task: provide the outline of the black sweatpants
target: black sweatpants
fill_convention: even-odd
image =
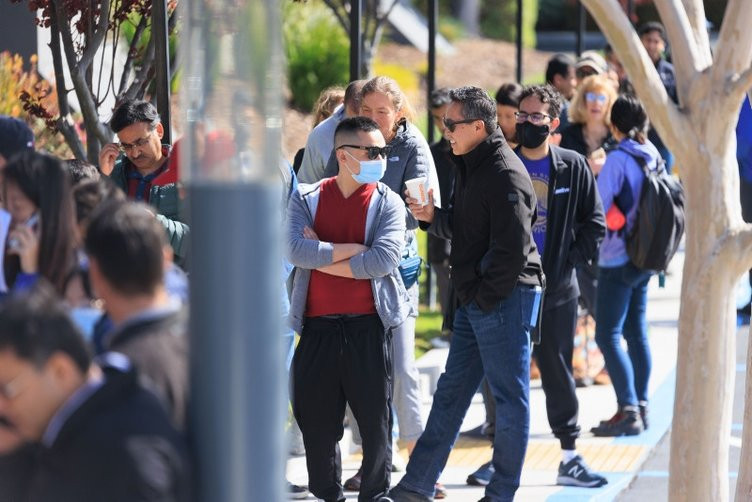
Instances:
[[[302,432],[305,447],[310,490],[316,497],[329,501],[345,500],[341,482],[341,463],[338,442],[342,437],[346,402],[350,405],[359,428],[362,439],[363,456],[360,501],[371,501],[386,493],[390,486],[392,451],[392,347],[391,334],[385,331],[379,317],[375,315],[307,318],[293,360],[293,411]]]
[[[580,431],[578,424],[578,403],[575,383],[572,373],[572,364],[574,337],[577,319],[577,297],[567,302],[544,310],[541,325],[541,343],[535,346],[533,353],[540,371],[542,384],[546,399],[547,417],[553,433],[560,441],[562,449],[570,450],[575,448],[575,443]]]

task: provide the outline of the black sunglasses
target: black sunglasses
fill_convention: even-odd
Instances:
[[[390,146],[379,147],[375,146],[370,146],[352,145],[346,144],[340,146],[336,148],[338,149],[346,147],[350,148],[354,148],[367,151],[367,155],[369,160],[373,160],[377,159],[380,155],[385,158],[387,157],[391,149]]]
[[[476,118],[466,119],[454,121],[454,120],[443,118],[443,124],[450,132],[454,132],[457,125],[471,123],[478,120],[482,120],[483,119]]]

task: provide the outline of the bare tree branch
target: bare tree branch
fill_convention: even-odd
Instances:
[[[683,5],[692,29],[692,33],[695,39],[697,49],[697,53],[700,58],[699,62],[701,68],[705,68],[712,64],[712,58],[706,24],[706,19],[704,6],[702,0],[682,0]]]
[[[692,28],[686,13],[679,0],[660,0],[655,3],[667,32],[671,47],[671,51],[674,62],[674,67],[677,74],[676,83],[681,105],[686,106],[691,105],[688,101],[690,87],[695,80],[697,73],[705,68],[700,66],[700,57],[695,39],[692,35]]]
[[[128,81],[128,78],[132,70],[135,59],[135,52],[147,25],[147,16],[142,16],[135,30],[133,38],[129,46],[126,60],[121,78],[117,95],[119,98],[125,92]]]
[[[370,42],[371,47],[373,52],[375,52],[375,48],[379,45],[383,31],[383,27],[389,16],[397,4],[399,0],[394,0],[390,7],[388,8],[382,16],[378,16],[378,7],[375,8],[375,17],[374,15],[376,21],[375,26]]]
[[[734,75],[729,84],[730,86],[729,93],[739,97],[741,99],[745,94],[752,93],[752,67],[750,67],[740,74]]]
[[[88,69],[96,53],[102,45],[105,39],[108,30],[109,22],[110,0],[100,0],[100,12],[97,27],[91,39],[87,41],[86,46],[78,63],[84,71]],[[93,12],[90,14],[93,16]]]
[[[146,51],[142,59],[142,65],[139,71],[134,78],[128,89],[122,97],[122,99],[133,99],[138,95],[140,90],[147,79],[150,70],[153,64],[155,56],[155,44],[154,37],[151,37],[146,49]]]
[[[350,29],[350,24],[347,16],[343,16],[338,7],[333,0],[324,0],[324,2],[332,11],[341,25],[345,30],[348,34]]]
[[[669,149],[678,151],[678,146],[694,136],[686,127],[681,113],[668,95],[653,64],[628,19],[617,0],[581,0],[599,26],[616,52],[625,68],[640,98],[644,102],[652,121]]]
[[[97,108],[90,90],[87,85],[81,66],[76,55],[68,17],[62,0],[52,0],[58,20],[65,20],[66,25],[59,25],[62,38],[62,45],[67,61],[72,81],[81,110],[87,132],[87,150],[91,151],[89,144],[96,140],[105,143],[109,141],[109,133],[100,122]]]
[[[729,75],[736,73],[741,73],[752,65],[752,30],[749,25],[749,17],[750,5],[749,0],[729,0],[727,5],[715,50],[715,61],[712,74],[713,86],[717,88],[722,88],[727,85]]]
[[[84,150],[82,142],[70,120],[70,109],[68,99],[68,92],[65,86],[65,77],[63,68],[62,55],[60,44],[60,34],[58,22],[55,9],[52,9],[50,16],[51,23],[50,28],[51,32],[50,47],[52,54],[58,105],[59,115],[57,126],[67,143],[76,158],[82,160],[86,158],[86,154]]]

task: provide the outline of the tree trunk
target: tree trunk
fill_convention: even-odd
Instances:
[[[747,360],[746,358],[747,376],[744,401],[745,405],[744,409],[742,447],[741,456],[736,487],[736,500],[741,501],[752,500],[752,391],[752,375],[749,371],[752,366],[752,333],[748,333]]]
[[[671,501],[704,501],[724,502],[728,500],[728,455],[735,372],[736,340],[734,299],[740,259],[745,259],[738,249],[738,231],[742,226],[734,136],[728,132],[728,118],[712,110],[718,106],[713,99],[710,87],[696,90],[704,98],[687,117],[689,126],[697,141],[676,152],[687,194],[687,231],[680,314],[676,388],[671,441],[669,496]]]

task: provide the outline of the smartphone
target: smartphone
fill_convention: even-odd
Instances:
[[[29,228],[33,228],[37,224],[39,220],[39,213],[34,213],[23,225]],[[14,238],[10,238],[8,242],[9,249],[18,249],[20,244],[18,240]]]

